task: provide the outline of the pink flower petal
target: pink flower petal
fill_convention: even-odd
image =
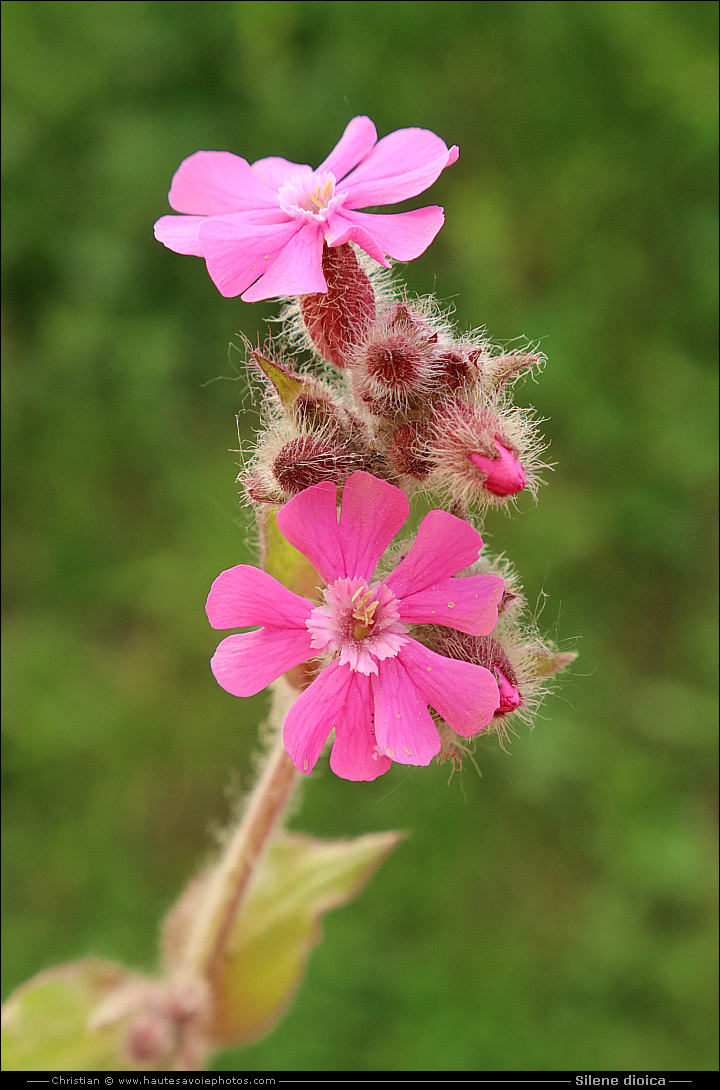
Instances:
[[[417,593],[408,595],[401,600],[399,606],[400,620],[407,623],[424,623],[444,625],[477,636],[490,634],[497,623],[498,609],[504,590],[504,579],[488,574],[482,574],[476,576],[452,578]]]
[[[276,193],[292,176],[302,172],[307,172],[313,170],[309,165],[295,163],[284,158],[275,156],[263,158],[254,162],[251,167],[252,172]]]
[[[340,541],[337,514],[337,486],[331,482],[323,482],[302,491],[281,507],[276,516],[277,526],[285,538],[306,557],[327,584],[346,575],[343,553]]]
[[[234,696],[245,697],[255,695],[285,672],[313,658],[316,654],[311,646],[309,632],[304,630],[277,628],[261,628],[255,631],[228,636],[219,645],[211,661],[212,672],[221,687]]]
[[[200,241],[209,273],[214,283],[226,298],[239,295],[267,271],[278,254],[300,229],[296,221],[273,225],[248,224],[242,214],[232,216],[214,217],[203,221],[200,227]]]
[[[256,301],[284,296],[294,296],[326,292],[327,284],[322,269],[323,234],[320,225],[306,224],[281,249],[268,269],[256,283],[242,294],[243,301]]]
[[[409,516],[409,505],[407,497],[400,489],[363,471],[357,471],[348,478],[343,490],[339,528],[339,535],[345,566],[345,574],[350,577],[358,576],[369,582],[383,553]]]
[[[433,240],[444,223],[444,210],[436,205],[404,213],[382,215],[358,212],[350,209],[334,212],[326,222],[324,230],[327,244],[333,247],[342,245],[349,241],[355,242],[371,257],[386,268],[390,266],[384,254],[388,254],[398,260],[409,261],[423,253]]]
[[[289,590],[266,572],[249,565],[238,565],[221,573],[212,584],[206,607],[208,617],[213,628],[218,629],[236,628],[253,625],[303,630],[312,609],[311,603]]]
[[[384,581],[400,599],[409,596],[442,582],[452,575],[475,562],[483,542],[478,532],[466,522],[442,510],[433,510],[426,515],[422,522],[415,540],[406,557]]]
[[[303,691],[287,713],[283,727],[283,739],[286,750],[300,772],[309,773],[316,763],[330,731],[335,726],[345,710],[344,705],[353,675],[349,667],[340,667],[336,660],[323,670],[307,689]]]
[[[337,247],[351,241],[356,243],[371,257],[384,267],[389,268],[391,264],[386,258],[380,245],[368,231],[363,227],[350,221],[345,215],[335,211],[326,221],[323,229],[326,243],[331,247]]]
[[[171,206],[177,212],[209,216],[273,206],[276,202],[274,194],[262,180],[253,172],[245,159],[227,151],[198,151],[187,158],[181,163],[173,178],[168,198]]]
[[[498,687],[493,674],[484,667],[438,655],[414,640],[409,640],[399,652],[399,660],[424,700],[429,703],[459,736],[468,737],[475,735],[491,721],[500,703]]]
[[[373,701],[369,677],[358,673],[354,673],[342,707],[342,712],[335,725],[336,734],[330,757],[330,767],[335,774],[348,780],[357,781],[372,781],[388,770],[392,763],[388,757],[378,751],[373,723]]]
[[[186,255],[203,256],[203,251],[199,239],[199,228],[205,217],[200,216],[186,216],[166,215],[157,220],[154,226],[154,232],[155,238],[172,251]]]
[[[448,149],[444,141],[431,131],[417,128],[409,128],[394,132],[380,140],[355,170],[342,181],[342,190],[347,193],[347,205],[353,208],[361,208],[373,205],[393,204],[417,195],[429,187],[446,167],[457,159],[456,148]]]
[[[427,709],[427,703],[396,657],[379,663],[378,674],[371,677],[374,701],[376,739],[379,749],[394,761],[401,764],[428,765],[441,749],[439,733]]]
[[[366,235],[372,238],[380,251],[400,261],[409,261],[421,255],[431,243],[444,223],[444,212],[440,206],[429,206],[417,210],[393,214],[375,214],[346,210],[345,215],[347,220]],[[363,243],[360,238],[352,238],[373,257],[375,256]]]
[[[358,164],[374,146],[377,140],[377,132],[374,124],[368,117],[359,116],[352,119],[347,126],[340,140],[328,157],[317,168],[318,172],[327,171],[332,172],[338,180],[342,178]]]

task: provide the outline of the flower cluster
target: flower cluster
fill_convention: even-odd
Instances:
[[[285,747],[299,769],[309,773],[334,730],[330,765],[337,774],[352,780],[375,779],[395,762],[425,766],[436,756],[456,757],[465,740],[488,728],[506,734],[508,717],[530,717],[543,690],[543,679],[569,662],[523,620],[524,598],[511,566],[480,556],[482,541],[475,524],[488,506],[509,506],[524,489],[537,494],[542,446],[531,410],[515,406],[511,393],[519,376],[540,371],[545,357],[531,347],[510,351],[494,348],[482,333],[458,334],[433,299],[411,299],[387,280],[388,257],[406,261],[423,253],[443,224],[443,209],[434,206],[388,216],[360,210],[401,201],[423,192],[458,155],[426,129],[403,129],[379,140],[371,120],[362,116],[351,121],[337,146],[317,169],[272,157],[251,164],[227,152],[197,152],[181,163],[168,196],[177,216],[163,216],[155,226],[156,238],[177,252],[202,256],[221,294],[252,300],[286,296],[283,336],[249,352],[249,367],[262,386],[265,426],[241,479],[247,501],[275,519],[279,532],[313,565],[317,588],[314,600],[301,596],[261,569],[242,564],[219,575],[210,592],[206,611],[215,629],[260,627],[224,638],[211,662],[215,678],[232,695],[249,697],[286,672],[308,663],[306,681],[284,723]],[[427,492],[452,510],[431,509],[413,542],[393,542],[409,515],[409,494]],[[313,362],[298,365],[295,358],[309,352]]]

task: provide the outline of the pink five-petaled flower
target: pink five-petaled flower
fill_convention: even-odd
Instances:
[[[388,770],[392,762],[426,766],[442,748],[429,704],[459,736],[471,737],[490,722],[501,701],[494,675],[484,667],[439,655],[407,635],[411,625],[434,623],[479,636],[493,630],[504,587],[503,579],[489,574],[450,578],[476,560],[483,540],[468,523],[440,509],[427,514],[407,555],[381,583],[372,581],[379,559],[410,513],[407,496],[394,486],[360,470],[347,478],[338,521],[336,485],[326,481],[300,492],[277,512],[277,525],[285,538],[305,555],[326,584],[324,605],[314,605],[253,566],[240,565],[221,573],[212,586],[206,607],[211,624],[218,629],[261,624],[259,630],[229,636],[220,643],[211,664],[216,679],[231,695],[253,696],[284,672],[321,655],[328,663],[291,706],[282,729],[286,749],[298,769],[308,773],[314,766],[333,727],[336,731],[329,765],[337,775],[352,780],[371,780]]]
[[[390,215],[367,214],[357,209],[401,202],[426,190],[458,156],[457,146],[449,149],[440,138],[428,130],[413,128],[399,130],[378,141],[375,126],[369,118],[360,116],[351,120],[338,144],[316,170],[275,156],[250,163],[230,152],[198,151],[183,161],[173,177],[168,202],[181,216],[164,216],[155,223],[155,237],[174,252],[204,257],[211,279],[225,297],[241,295],[245,302],[328,291],[321,264],[323,244],[334,248],[352,240],[381,265],[390,267],[385,254],[405,262],[422,254],[444,223],[443,208],[436,206]]]

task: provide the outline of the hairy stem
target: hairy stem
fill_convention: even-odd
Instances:
[[[298,693],[283,683],[275,693],[271,718],[275,740],[266,765],[249,801],[240,824],[228,840],[222,857],[212,872],[189,937],[184,958],[186,970],[192,975],[201,977],[212,983],[220,967],[234,921],[257,864],[284,814],[300,775],[285,751],[280,728],[288,707]]]

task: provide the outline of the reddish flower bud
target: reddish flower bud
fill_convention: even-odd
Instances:
[[[363,271],[353,250],[349,244],[333,247],[324,246],[322,256],[322,269],[327,285],[327,292],[302,296],[300,300],[300,311],[309,337],[318,352],[331,363],[342,368],[346,366],[353,346],[362,340],[369,326],[375,319],[375,292],[369,279]]]
[[[316,431],[328,428],[334,429],[338,425],[341,411],[327,398],[310,394],[300,394],[292,404],[292,416],[296,423],[304,427],[309,431]]]
[[[447,392],[453,392],[470,384],[477,374],[477,364],[464,353],[458,350],[451,349],[440,353],[435,357],[440,371],[441,380]]]
[[[522,465],[509,449],[495,438],[494,445],[498,453],[496,457],[489,457],[472,451],[469,456],[472,461],[485,476],[484,487],[498,496],[506,496],[516,494],[525,488],[527,481]]]
[[[538,482],[535,473],[539,441],[533,427],[532,414],[524,410],[503,408],[499,410],[478,405],[459,397],[445,400],[434,408],[430,418],[431,438],[427,452],[434,465],[437,484],[446,487],[453,499],[466,505],[475,502],[501,504],[527,487],[535,494]]]
[[[272,466],[274,477],[286,494],[293,495],[323,481],[332,481],[341,485],[354,471],[365,468],[365,460],[362,454],[349,450],[344,446],[314,435],[305,435],[291,440],[283,446],[275,458]]]
[[[436,358],[436,346],[438,337],[422,316],[413,314],[405,303],[397,305],[390,316],[379,322],[369,334],[366,343],[355,352],[351,365],[357,395],[374,414],[393,417],[404,412],[416,410],[439,396],[443,389],[442,372]]]
[[[387,447],[387,456],[392,468],[396,473],[420,480],[426,479],[432,471],[433,466],[427,455],[427,443],[430,434],[426,423],[413,421],[397,426],[390,434]]]

